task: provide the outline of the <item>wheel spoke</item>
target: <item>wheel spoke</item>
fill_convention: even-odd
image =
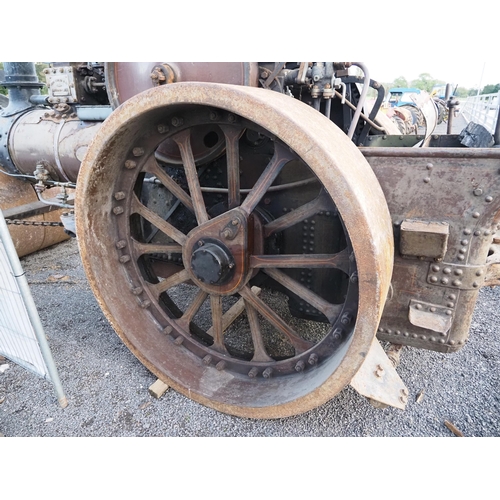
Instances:
[[[188,271],[184,269],[155,284],[149,284],[149,286],[158,298],[163,292],[175,286],[185,282],[190,279]]]
[[[131,213],[137,213],[143,217],[165,234],[181,245],[183,245],[187,239],[186,235],[164,220],[154,212],[143,205],[134,193],[132,200]]]
[[[286,163],[296,158],[295,154],[292,152],[285,146],[279,143],[275,143],[275,152],[273,157],[261,175],[241,206],[241,208],[249,214],[252,212],[260,201],[276,178]]]
[[[284,273],[275,269],[268,268],[263,271],[293,293],[298,296],[325,315],[328,320],[333,323],[340,313],[343,306],[342,304],[334,304],[330,303],[324,299]]]
[[[191,303],[182,316],[182,317],[177,320],[177,323],[182,327],[187,330],[189,330],[189,325],[192,320],[198,311],[201,307],[208,295],[205,291],[199,290],[197,294]]]
[[[263,341],[259,323],[258,316],[256,311],[249,302],[245,301],[245,306],[250,327],[251,334],[254,347],[254,353],[252,361],[257,362],[263,362],[274,361],[266,352]]]
[[[142,243],[132,238],[132,244],[135,254],[139,256],[145,254],[163,254],[170,255],[174,253],[182,253],[182,246],[175,244],[167,245],[169,244],[160,244]]]
[[[190,196],[167,174],[160,168],[154,156],[152,155],[143,167],[143,171],[144,171],[153,175],[179,200],[189,209],[194,212],[193,203]]]
[[[326,192],[323,188],[318,196],[318,197],[308,203],[272,221],[264,226],[264,237],[268,237],[276,233],[281,231],[317,214],[318,212],[331,209],[331,203]]]
[[[229,126],[221,126],[221,128],[224,133],[226,141],[227,172],[228,186],[228,205],[230,210],[240,205],[240,183],[239,160],[239,139],[241,134],[241,130],[237,128]]]
[[[294,348],[296,354],[301,354],[313,346],[313,344],[303,339],[279,316],[264,302],[260,298],[253,294],[248,287],[244,287],[238,292],[245,300],[247,302],[279,331],[286,336]]]
[[[194,212],[199,226],[209,220],[201,189],[197,170],[190,141],[190,130],[186,130],[173,137],[179,148],[185,171],[187,181],[193,205]]]
[[[255,268],[335,268],[347,273],[349,268],[349,253],[346,249],[336,254],[299,254],[277,255],[254,255],[250,257],[250,267]]]
[[[212,347],[220,352],[227,352],[227,351],[224,345],[223,334],[224,329],[223,328],[222,300],[222,297],[217,295],[211,295],[210,297],[212,317],[212,334],[214,341]]]

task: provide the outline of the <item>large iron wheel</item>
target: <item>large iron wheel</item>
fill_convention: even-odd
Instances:
[[[207,83],[179,83],[147,91],[126,101],[106,121],[88,151],[79,174],[76,209],[79,244],[87,277],[102,309],[120,337],[147,368],[181,393],[217,410],[245,417],[276,418],[304,412],[329,400],[348,384],[362,363],[374,337],[390,281],[393,252],[391,224],[384,196],[368,163],[341,131],[316,111],[293,98],[262,89]],[[335,234],[334,240],[327,237],[319,248],[313,244],[315,223],[321,225],[323,231]],[[297,244],[297,228],[304,234]],[[286,302],[294,303],[291,315]],[[273,203],[277,191],[283,196]]]

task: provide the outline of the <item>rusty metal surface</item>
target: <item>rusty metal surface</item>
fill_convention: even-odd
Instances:
[[[388,291],[393,259],[393,238],[389,215],[383,194],[371,170],[359,152],[339,129],[313,109],[284,95],[254,88],[203,83],[181,83],[155,88],[127,101],[106,121],[85,157],[80,173],[76,205],[77,229],[83,263],[92,288],[105,314],[118,334],[137,357],[157,376],[190,398],[224,412],[253,418],[275,418],[304,412],[329,400],[349,383],[363,362],[372,343]],[[222,126],[243,120],[278,138],[291,148],[319,179],[340,213],[354,251],[357,272],[350,277],[359,291],[357,303],[358,312],[352,335],[327,357],[322,359],[323,346],[321,342],[309,349],[308,343],[298,341],[292,328],[245,285],[237,291],[245,299],[257,360],[247,362],[248,375],[241,373],[245,362],[224,353],[221,326],[221,296],[211,287],[201,287],[191,303],[178,319],[166,315],[159,303],[160,288],[200,278],[186,268],[151,286],[142,278],[136,257],[146,251],[145,245],[131,239],[129,216],[135,213],[155,226],[172,240],[163,251],[174,253],[193,239],[165,221],[132,195],[133,188],[156,146],[167,136],[177,137],[170,125],[174,117],[179,131],[189,130],[189,120],[197,116],[193,109],[216,116]],[[280,367],[289,363],[269,359],[259,342],[259,321],[256,310],[287,336],[296,349],[296,373],[279,376]],[[198,221],[198,240],[206,234],[217,241],[226,230],[228,224],[215,224],[207,218],[197,181],[189,172],[197,172],[188,146],[180,148],[191,197],[181,200],[186,206],[191,202]],[[209,294],[212,313],[213,347],[194,346],[187,329],[195,313]],[[245,219],[251,215],[259,198],[264,196],[278,170],[271,160],[268,171],[262,174],[241,206]],[[246,235],[241,241],[246,261],[260,244]],[[227,156],[234,159],[235,135],[226,135]],[[237,166],[228,161],[228,178]],[[231,204],[237,204],[233,181]],[[344,315],[346,325],[355,319]],[[335,339],[335,330],[324,338]],[[285,279],[275,271],[276,279]],[[297,293],[303,289],[294,283]],[[261,231],[251,224],[258,236]]]
[[[76,182],[81,162],[90,142],[101,126],[101,122],[83,122],[70,115],[64,117],[52,115],[46,110],[38,109],[28,112],[19,118],[12,127],[9,134],[9,148],[13,162],[21,173],[32,175],[38,162],[43,161],[45,167],[50,173],[53,180]]]
[[[9,231],[12,237],[13,242],[19,257],[32,253],[70,238],[61,228],[53,227],[41,227],[9,225]],[[14,209],[21,205],[33,206],[33,204],[38,204],[38,199],[32,185],[16,178],[0,174],[0,208],[7,213],[9,209]],[[62,210],[58,209],[46,213],[29,216],[30,220],[41,222],[59,221]],[[54,189],[55,193],[49,196],[55,196],[59,189]]]
[[[384,192],[392,216],[397,251],[395,256],[392,282],[393,292],[385,307],[378,334],[379,339],[444,352],[459,350],[467,340],[469,327],[479,288],[485,284],[494,284],[494,280],[485,282],[485,276],[495,275],[494,263],[491,259],[494,238],[499,229],[500,215],[500,151],[495,149],[423,148],[402,149],[390,148],[363,148],[362,151],[374,170]],[[403,256],[399,250],[401,224],[408,219],[428,222],[448,224],[449,230],[446,252],[442,259],[423,256]],[[441,314],[451,317],[451,327],[430,328],[424,326],[442,324]],[[428,306],[423,313],[409,307],[412,300]],[[430,314],[436,314],[435,321],[430,320]]]
[[[408,401],[408,390],[396,371],[392,362],[383,349],[377,339],[374,339],[373,343],[363,364],[351,381],[350,384],[356,391],[367,398],[380,404],[385,405],[404,410]]]
[[[106,85],[109,101],[114,108],[141,92],[152,88],[158,84],[158,78],[151,79],[151,75],[156,76],[158,67],[166,67],[167,79],[162,83],[185,82],[195,81],[231,84],[235,85],[258,86],[258,63],[240,62],[171,62],[167,63],[157,62],[110,62],[105,64]]]

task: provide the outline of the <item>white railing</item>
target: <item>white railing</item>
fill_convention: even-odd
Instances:
[[[500,92],[492,94],[486,94],[468,97],[463,106],[461,112],[467,122],[473,122],[483,126],[492,134],[494,134],[499,112],[500,96]]]

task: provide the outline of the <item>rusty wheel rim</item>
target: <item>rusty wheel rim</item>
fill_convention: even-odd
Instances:
[[[312,135],[298,127],[303,137],[283,131],[281,107],[286,103],[302,115],[289,124],[296,128],[298,120],[312,117],[331,132],[341,148],[340,161],[369,175],[361,155],[334,126],[298,102],[261,90],[210,84],[177,84],[145,93],[123,104],[104,125],[104,136],[95,140],[81,168],[77,208],[77,224],[83,261],[93,289],[105,313],[124,342],[148,368],[179,391],[204,404],[240,416],[273,418],[300,413],[329,400],[350,381],[362,362],[375,333],[390,278],[390,265],[380,259],[391,255],[390,228],[381,193],[373,185],[363,184],[361,193],[377,206],[376,222],[370,217],[362,199],[331,196],[346,180],[339,171],[329,172],[317,154],[307,160],[303,145]],[[294,225],[329,210],[338,210],[343,221],[345,245],[339,252],[283,255],[267,248],[269,240]],[[326,327],[316,337],[295,329],[297,323],[274,311],[272,302],[252,293],[251,285],[261,274],[289,290],[328,319]],[[317,183],[317,194],[290,213],[269,219],[263,213],[262,205],[272,183],[293,162],[302,164],[309,175],[300,180]],[[339,270],[345,274],[345,300],[340,304],[332,304],[290,275],[289,269]],[[240,185],[241,139],[249,131],[273,143],[273,154],[251,185]],[[224,323],[231,307],[242,306],[251,344],[245,355],[231,340]],[[219,161],[226,165],[223,187],[213,190],[225,199],[219,204],[207,201],[212,196],[203,173],[213,159],[203,148],[220,151]],[[181,184],[169,165],[161,162],[154,153],[165,143],[178,146],[182,171]],[[153,175],[169,194],[169,203],[159,208],[148,203],[147,186]],[[271,327],[284,347],[275,351],[264,324]],[[176,297],[179,287],[187,288],[192,292],[184,303]],[[360,239],[359,231],[378,232],[377,238]],[[333,166],[338,163],[326,146],[321,149]],[[265,106],[270,117],[254,114],[257,106]],[[209,323],[198,317],[207,308]],[[197,134],[202,129],[206,140],[200,144]],[[175,216],[179,207],[190,216]]]

